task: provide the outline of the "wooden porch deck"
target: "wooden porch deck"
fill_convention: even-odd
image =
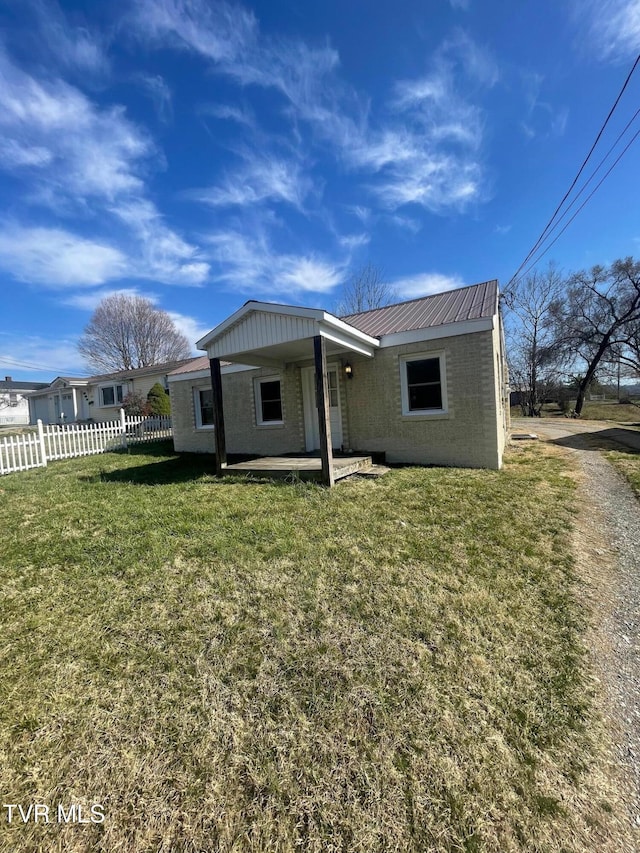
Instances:
[[[322,471],[321,460],[319,456],[283,456],[263,457],[243,462],[226,465],[222,472],[224,474],[254,475],[260,477],[282,479],[296,474],[302,480],[321,481],[322,477]],[[367,470],[373,465],[371,456],[342,456],[333,458],[333,470],[334,480],[341,479],[359,471]]]

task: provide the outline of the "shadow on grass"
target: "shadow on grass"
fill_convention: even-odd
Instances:
[[[215,475],[214,460],[208,455],[204,458],[198,454],[189,454],[143,465],[134,465],[128,468],[112,471],[103,471],[99,475],[87,478],[104,482],[113,482],[143,485],[155,485],[183,483],[197,480],[209,475]],[[167,455],[159,453],[150,455]]]
[[[207,478],[211,478],[208,482],[213,485],[259,485],[268,484],[286,487],[293,485],[318,485],[304,482],[294,475],[280,479],[273,479],[252,474],[228,474],[221,478],[215,476],[215,456],[211,454],[197,454],[183,453],[174,456],[173,446],[158,448],[156,445],[150,453],[148,448],[131,448],[128,454],[122,453],[122,458],[138,456],[162,456],[164,460],[141,465],[137,465],[113,471],[105,471],[83,478],[88,481],[112,482],[146,486],[175,484],[193,482]],[[239,456],[229,458],[233,462],[246,461],[253,457]],[[174,458],[166,458],[170,453]]]
[[[596,451],[605,450],[616,450],[633,455],[640,453],[640,433],[622,428],[611,428],[604,430],[597,430],[590,432],[577,433],[560,438],[552,439],[548,443],[575,449]]]

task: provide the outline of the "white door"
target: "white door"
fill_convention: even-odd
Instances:
[[[307,452],[320,449],[318,413],[316,404],[315,385],[315,368],[302,368],[303,410],[304,414],[305,436],[305,445]],[[337,366],[328,366],[327,373],[327,379],[329,400],[330,426],[332,445],[334,449],[341,449],[343,442],[342,420],[339,383],[340,372]]]

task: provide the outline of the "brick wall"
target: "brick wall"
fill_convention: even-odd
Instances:
[[[357,356],[352,357],[354,376],[346,385],[347,411],[350,441],[353,450],[386,451],[387,461],[412,463],[497,468],[501,466],[501,441],[498,435],[498,412],[496,406],[495,356],[492,331],[486,331],[426,342],[406,344],[377,351],[373,359]],[[444,352],[448,397],[448,413],[443,415],[403,416],[401,403],[400,356]]]
[[[298,366],[289,366],[279,371],[265,368],[222,375],[226,441],[228,453],[270,455],[304,451],[304,437],[300,372]],[[175,450],[182,452],[215,452],[213,429],[198,429],[196,425],[193,389],[211,388],[210,378],[170,382]],[[261,376],[273,376],[280,379],[281,385],[284,424],[269,426],[257,425],[254,379]]]

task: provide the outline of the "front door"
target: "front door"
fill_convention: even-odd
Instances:
[[[315,383],[315,368],[302,368],[302,384],[306,450],[310,452],[320,448],[318,413],[316,404]],[[329,399],[330,429],[333,449],[341,450],[343,442],[342,417],[341,411],[339,382],[340,372],[337,366],[331,364],[327,369],[327,379]]]

